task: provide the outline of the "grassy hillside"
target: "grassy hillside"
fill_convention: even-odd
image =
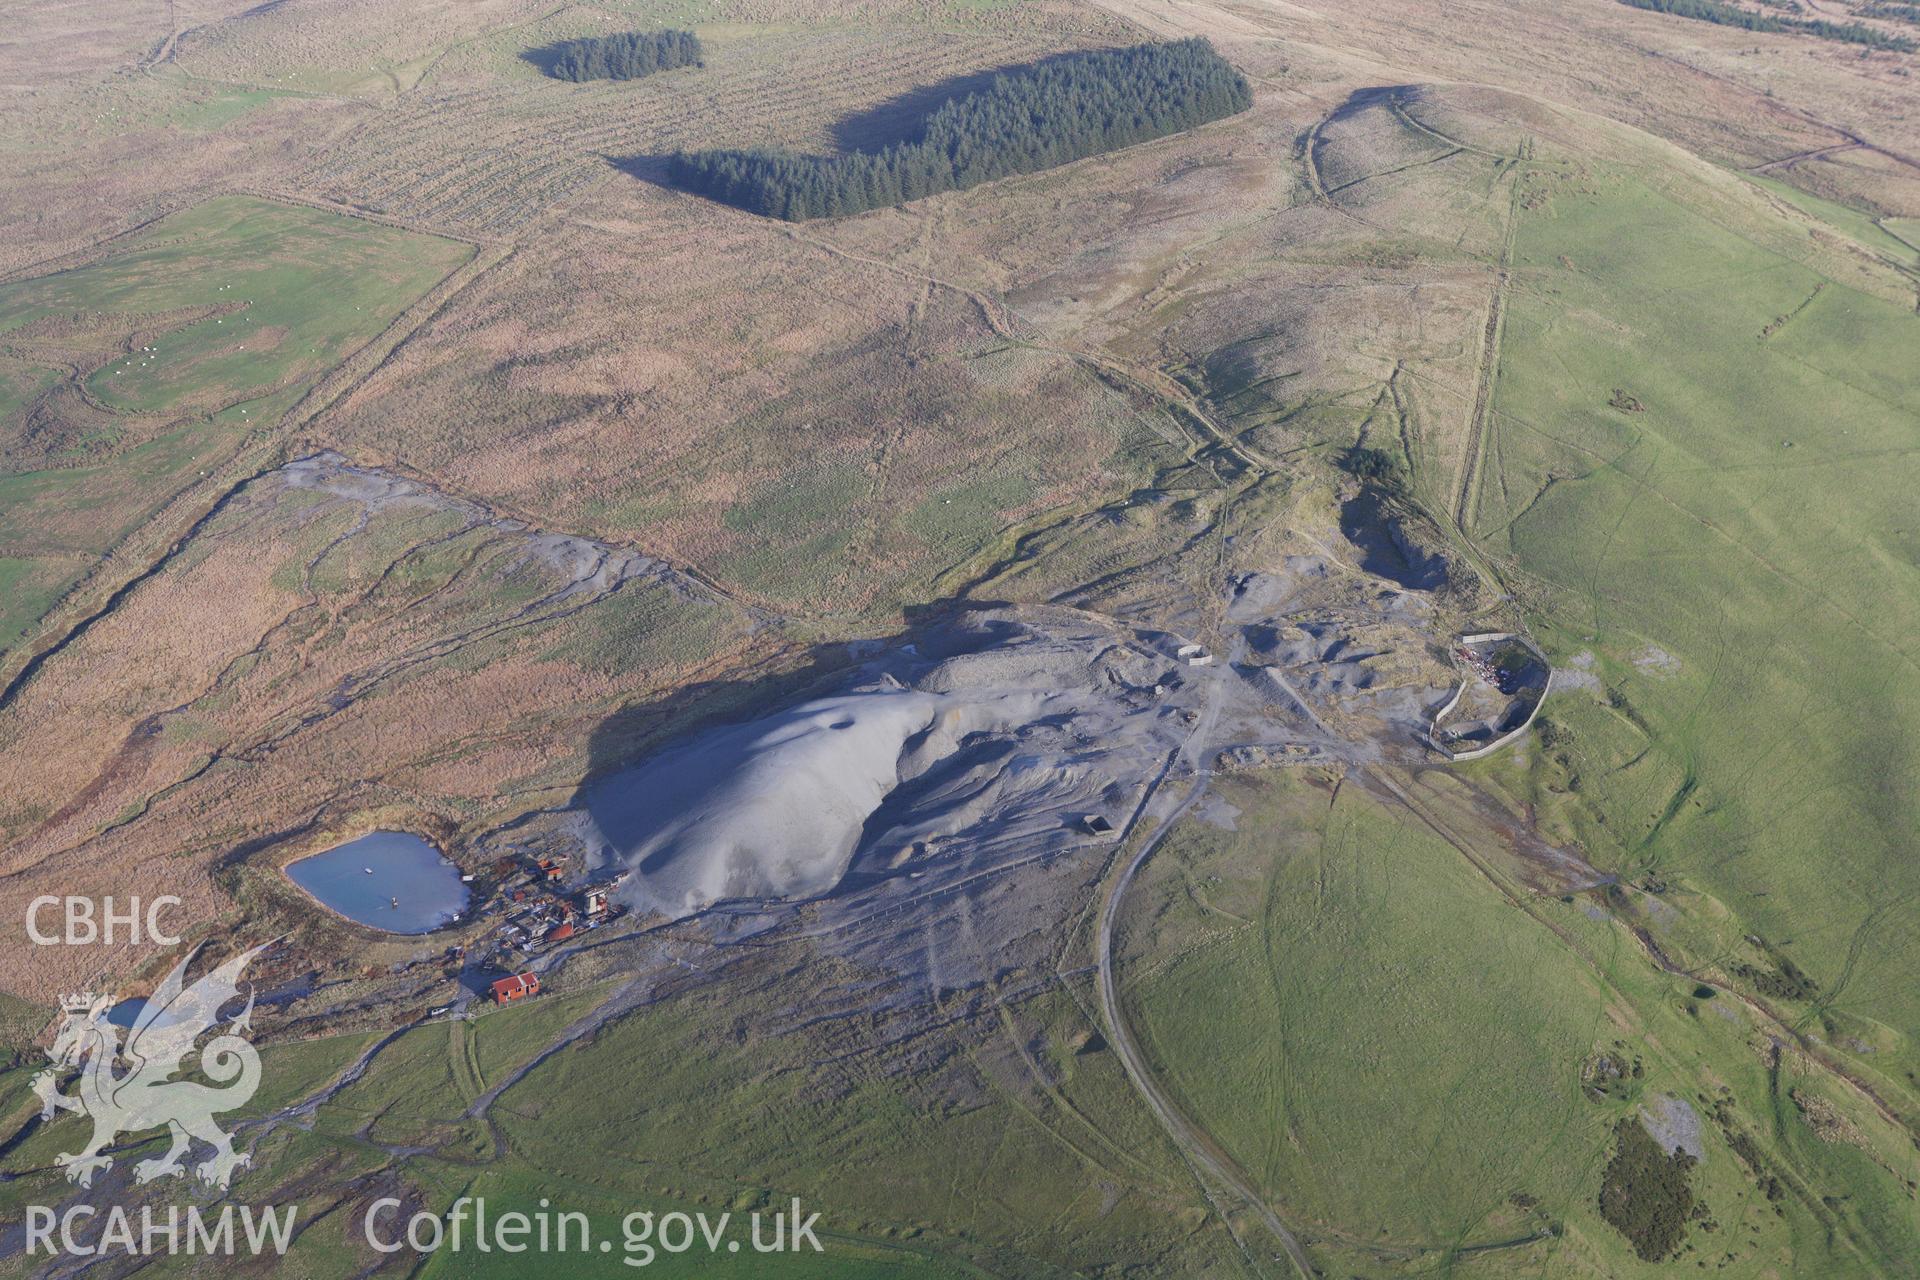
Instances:
[[[1917,822],[1914,742],[1920,681],[1912,640],[1920,615],[1920,534],[1907,499],[1920,475],[1912,440],[1920,392],[1910,373],[1920,322],[1910,306],[1868,294],[1667,198],[1629,174],[1605,171],[1581,190],[1544,188],[1515,234],[1515,274],[1473,535],[1511,560],[1521,583],[1538,593],[1558,658],[1591,667],[1591,679],[1553,714],[1565,731],[1530,783],[1604,864],[1663,887],[1683,919],[1673,941],[1693,962],[1726,971],[1778,968],[1747,936],[1791,959],[1812,981],[1792,1012],[1890,1090],[1910,1116],[1920,1112],[1920,1003],[1901,975],[1920,965],[1920,935],[1910,923],[1920,875],[1907,851]]]
[[[1905,1186],[1859,1148],[1821,1139],[1785,1093],[1813,1086],[1801,1071],[1771,1078],[1751,1021],[1739,1009],[1694,995],[1695,983],[1650,971],[1625,952],[1595,897],[1548,900],[1538,921],[1513,909],[1478,870],[1408,812],[1356,785],[1271,778],[1222,784],[1220,796],[1236,808],[1230,828],[1189,819],[1157,855],[1126,926],[1128,993],[1157,1065],[1192,1114],[1253,1174],[1320,1255],[1364,1274],[1429,1274],[1470,1258],[1477,1274],[1617,1276],[1654,1273],[1599,1215],[1598,1192],[1617,1126],[1677,1105],[1699,1123],[1703,1156],[1687,1181],[1702,1209],[1675,1256],[1725,1274],[1761,1274],[1774,1267],[1863,1276],[1916,1237]],[[1898,1153],[1898,1132],[1865,1118],[1858,1129]],[[1765,1177],[1778,1176],[1809,1193],[1769,1196]]]
[[[781,692],[788,675],[953,593],[1080,604],[1186,634],[1215,626],[1246,573],[1349,558],[1342,452],[1364,444],[1483,578],[1434,606],[1433,639],[1470,607],[1526,620],[1560,668],[1535,737],[1477,766],[1226,779],[1149,860],[1120,916],[1119,983],[1156,1077],[1334,1276],[1912,1276],[1920,1247],[1920,868],[1915,865],[1920,529],[1915,516],[1919,257],[1907,64],[1589,1],[1244,5],[972,0],[649,0],[555,9],[525,0],[279,3],[159,19],[23,15],[30,39],[0,47],[0,81],[34,85],[0,129],[0,259],[28,273],[0,285],[0,682],[99,609],[0,711],[0,817],[16,894],[165,882],[219,929],[291,922],[351,1033],[273,1045],[256,1112],[309,1097],[449,985],[412,950],[315,925],[272,861],[356,825],[427,821],[463,854],[515,815],[566,805],[583,774]],[[376,1195],[585,1208],[604,1234],[632,1209],[742,1212],[801,1196],[836,1246],[777,1275],[1284,1275],[1250,1214],[1173,1144],[1106,1038],[1089,938],[1107,880],[1090,858],[1078,879],[990,881],[976,904],[928,899],[926,927],[851,949],[828,904],[774,924],[680,925],[569,958],[536,1003],[405,1031],[307,1120],[257,1130],[241,1196],[306,1206],[290,1275],[370,1274],[357,1217]],[[887,136],[997,65],[1203,31],[1255,86],[1250,110],[1190,134],[831,225],[771,226],[661,188],[659,157],[680,147],[851,147]],[[663,21],[700,30],[707,67],[630,84],[563,85],[527,55],[553,41]],[[84,1122],[26,1130],[32,1064],[1,1074],[3,1217],[69,1193],[53,1164]],[[393,468],[378,502],[272,479],[292,432]],[[694,563],[738,602],[652,563],[580,591],[569,575],[613,551]],[[513,1258],[470,1254],[419,1262],[422,1276],[517,1275]],[[700,1253],[651,1267],[668,1274],[767,1274]],[[1017,964],[975,932],[1009,919],[1027,930]],[[525,544],[549,532],[607,540],[549,560]],[[1638,1138],[1649,1126],[1698,1146],[1685,1165]],[[0,1008],[23,1042],[45,1000]],[[233,192],[244,186],[329,203],[353,216]],[[979,946],[979,966],[955,965],[944,929]]]
[[[493,1214],[542,1203],[589,1215],[595,1237],[616,1241],[612,1256],[568,1257],[568,1275],[632,1274],[622,1260],[623,1219],[633,1211],[733,1213],[743,1234],[749,1213],[786,1207],[794,1196],[819,1214],[825,1255],[662,1255],[649,1274],[767,1276],[1064,1276],[1091,1267],[1148,1261],[1170,1274],[1221,1274],[1234,1247],[1170,1148],[1137,1108],[1114,1058],[1089,1037],[1083,1007],[1062,990],[966,1012],[937,1030],[908,1017],[899,1045],[849,1057],[834,1025],[762,1033],[809,983],[767,970],[734,985],[727,1004],[679,1001],[627,1013],[516,1078],[566,1025],[623,994],[622,983],[593,985],[465,1022],[431,1024],[405,1032],[381,1050],[370,1072],[319,1106],[310,1128],[281,1126],[262,1134],[235,1192],[243,1203],[299,1204],[310,1223],[285,1264],[301,1275],[352,1275],[378,1259],[360,1237],[361,1218],[377,1194],[410,1194],[410,1205],[443,1212],[458,1196],[486,1196]],[[319,1090],[374,1040],[357,1034],[272,1047],[265,1055],[267,1085],[248,1115]],[[73,1145],[85,1121],[63,1119],[7,1154],[8,1204],[42,1202],[60,1186],[52,1155]],[[425,1261],[425,1276],[513,1276],[515,1259],[469,1251]],[[482,1120],[463,1116],[480,1089],[514,1081]],[[0,1077],[23,1116],[26,1071]]]

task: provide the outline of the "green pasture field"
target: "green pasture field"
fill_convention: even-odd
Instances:
[[[678,1002],[645,1008],[603,1027],[593,1040],[547,1059],[502,1095],[493,1117],[517,1156],[540,1167],[590,1170],[610,1188],[724,1207],[739,1198],[801,1196],[841,1232],[915,1240],[938,1252],[1000,1261],[1030,1275],[1143,1257],[1179,1257],[1203,1265],[1231,1242],[1198,1217],[1197,1191],[1135,1103],[1111,1055],[1043,1088],[1029,1077],[1007,1077],[1009,1046],[1052,1037],[1040,1027],[1086,1026],[1085,1016],[1064,996],[1039,1001],[997,1019],[952,1030],[960,1056],[933,1075],[893,1074],[879,1061],[842,1062],[809,1034],[772,1037],[739,1030],[777,1012],[766,997],[735,990],[724,1004]]]
[[[15,557],[0,557],[0,651],[17,642],[26,631],[56,600],[62,587],[79,569],[78,564],[61,565],[43,560]]]
[[[1898,230],[1901,219],[1883,220],[1845,205],[1802,191],[1786,182],[1761,175],[1748,175],[1750,180],[1807,213],[1833,225],[1863,245],[1909,267],[1920,267],[1920,246],[1902,237]]]
[[[1559,193],[1521,218],[1474,539],[1508,560],[1558,664],[1587,668],[1548,704],[1549,740],[1516,788],[1597,864],[1656,888],[1669,908],[1655,925],[1683,960],[1751,985],[1752,973],[1789,960],[1812,981],[1783,1007],[1910,1117],[1920,1114],[1920,938],[1909,909],[1920,893],[1915,741],[1920,728],[1920,529],[1911,498],[1920,480],[1920,383],[1913,376],[1920,315],[1854,289],[1649,189],[1629,173],[1610,171],[1580,194]],[[1475,766],[1486,779],[1514,778],[1516,764]]]
[[[120,453],[108,462],[91,466],[0,474],[0,589],[0,654],[22,641],[92,564],[151,516],[201,468],[229,456],[243,433],[232,422],[219,417],[196,420]]]
[[[1465,858],[1402,810],[1388,808],[1358,785],[1311,785],[1285,774],[1224,781],[1218,794],[1239,810],[1231,830],[1189,817],[1150,861],[1117,943],[1124,997],[1160,1078],[1263,1188],[1332,1274],[1445,1274],[1471,1260],[1474,1275],[1657,1275],[1596,1212],[1597,1193],[1615,1125],[1664,1095],[1686,1100],[1700,1118],[1705,1157],[1691,1179],[1715,1227],[1694,1227],[1679,1260],[1742,1275],[1821,1258],[1822,1275],[1877,1274],[1863,1258],[1912,1248],[1917,1228],[1902,1184],[1855,1149],[1814,1139],[1749,1045],[1745,1015],[1690,997],[1690,984],[1647,968],[1584,898],[1547,902],[1544,923],[1517,912]],[[1731,1124],[1815,1191],[1813,1207],[1789,1197],[1779,1212],[1731,1149],[1706,1104],[1723,1098]],[[1609,1052],[1640,1065],[1601,1097],[1586,1089],[1588,1063]]]
[[[165,122],[176,128],[195,133],[209,133],[228,125],[251,111],[284,96],[271,90],[219,87],[200,95],[190,95],[166,112]]]
[[[467,245],[312,209],[224,195],[171,216],[99,263],[0,287],[0,340],[36,321],[71,315],[107,315],[134,331],[161,314],[193,308],[195,317],[153,336],[100,367],[86,376],[86,390],[110,408],[145,413],[209,412],[315,376],[338,363],[473,252]]]
[[[238,434],[229,424],[199,419],[122,452],[105,464],[0,474],[0,546],[30,558],[66,554],[98,557],[153,513],[188,468],[211,457]]]
[[[0,441],[19,431],[34,397],[63,375],[30,359],[45,342],[95,352],[81,376],[85,395],[102,410],[101,423],[69,461],[0,477],[0,577],[20,585],[0,604],[0,644],[15,644],[77,578],[86,558],[102,556],[201,474],[218,469],[249,434],[270,429],[318,378],[379,333],[415,299],[471,255],[471,246],[296,205],[224,195],[170,216],[125,241],[97,263],[0,286],[0,343],[13,348],[0,381]]]
[[[621,1220],[633,1210],[732,1213],[744,1234],[750,1213],[786,1207],[794,1197],[819,1214],[824,1255],[661,1256],[648,1270],[670,1275],[895,1276],[1066,1275],[1087,1267],[1158,1257],[1176,1274],[1218,1274],[1232,1265],[1233,1247],[1179,1161],[1135,1098],[1113,1054],[1089,1031],[1087,992],[1052,991],[975,1017],[951,1033],[958,1056],[930,1074],[837,1058],[828,1040],[804,1030],[772,1037],[740,1030],[777,1013],[780,987],[731,990],[727,1001],[651,1005],[611,1021],[589,1038],[559,1050],[502,1095],[485,1122],[461,1119],[477,1089],[547,1048],[568,1024],[613,993],[604,985],[486,1013],[474,1023],[436,1022],[408,1030],[381,1050],[365,1076],[319,1107],[312,1129],[280,1125],[260,1140],[234,1191],[244,1204],[300,1204],[308,1228],[286,1262],[290,1275],[356,1275],[366,1254],[356,1235],[370,1195],[339,1199],[347,1178],[388,1169],[383,1186],[414,1190],[428,1211],[444,1212],[460,1195],[486,1196],[492,1213],[537,1211],[542,1201],[589,1214],[595,1237],[615,1240],[612,1256],[586,1255],[569,1274],[622,1274]],[[249,1115],[313,1094],[374,1041],[359,1033],[269,1048],[263,1055],[267,1085]],[[68,1117],[39,1131],[1,1164],[26,1202],[54,1194],[53,1152],[74,1149],[86,1122]],[[515,1259],[469,1252],[432,1258],[421,1275],[511,1276]],[[0,1099],[25,1107],[24,1072],[0,1076]]]
[[[0,357],[0,420],[10,419],[21,413],[58,378],[58,371],[10,357]]]

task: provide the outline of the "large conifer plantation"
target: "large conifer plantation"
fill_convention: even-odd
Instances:
[[[1248,109],[1252,96],[1246,80],[1201,37],[1173,42],[1072,54],[997,75],[987,88],[953,99],[931,112],[913,136],[879,150],[826,156],[776,149],[683,151],[670,158],[669,175],[677,186],[753,212],[793,221],[855,213],[1047,168],[1179,132]]]

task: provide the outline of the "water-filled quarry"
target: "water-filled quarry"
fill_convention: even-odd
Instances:
[[[322,905],[351,921],[390,933],[415,934],[427,933],[459,918],[467,907],[469,895],[458,868],[431,844],[414,834],[392,831],[375,831],[320,853],[296,860],[285,868],[289,878]]]

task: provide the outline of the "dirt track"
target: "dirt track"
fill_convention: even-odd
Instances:
[[[1205,794],[1212,771],[1196,766],[1188,794],[1156,824],[1113,883],[1100,917],[1097,939],[1097,983],[1102,1013],[1113,1045],[1132,1083],[1186,1158],[1233,1191],[1255,1211],[1286,1252],[1296,1272],[1310,1279],[1319,1275],[1302,1245],[1236,1162],[1206,1132],[1184,1114],[1154,1078],[1128,1025],[1115,980],[1112,943],[1115,924],[1132,879],[1178,820]],[[1223,681],[1216,671],[1206,709],[1178,755],[1193,764],[1209,750],[1208,737],[1218,717]],[[1143,804],[1136,822],[1148,806]]]

